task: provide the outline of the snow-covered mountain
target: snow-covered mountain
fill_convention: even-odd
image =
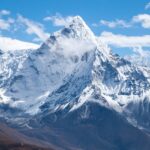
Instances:
[[[1,109],[3,113],[1,117],[8,117],[13,118],[14,116],[4,110],[7,109],[17,110],[23,113],[22,118],[24,114],[32,116],[45,116],[62,111],[64,116],[73,112],[74,112],[90,103],[115,111],[126,118],[132,125],[149,130],[150,132],[150,120],[149,116],[150,112],[150,69],[147,68],[134,66],[131,62],[118,56],[119,55],[112,54],[111,50],[105,45],[101,43],[85,23],[81,17],[77,16],[72,18],[72,20],[66,27],[59,31],[52,34],[47,41],[41,45],[41,47],[36,50],[28,51],[21,51],[5,52],[1,51],[0,58],[0,97]],[[90,107],[87,106],[81,115],[83,119],[90,117]]]

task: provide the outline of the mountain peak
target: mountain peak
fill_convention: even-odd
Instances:
[[[52,33],[50,37],[42,46],[41,45],[42,49],[48,46],[48,47],[52,47],[50,45],[55,43],[56,40],[57,42],[60,37],[65,37],[63,36],[73,39],[84,40],[88,40],[94,43],[95,43],[95,36],[94,34],[82,18],[83,17],[77,16],[73,16],[75,17],[70,17],[70,18],[68,22],[65,26],[65,27],[58,31],[53,33],[53,35]]]
[[[92,31],[91,30],[82,18],[83,17],[77,16],[73,16],[75,17],[72,17],[69,23],[68,22],[68,26],[67,24],[64,29],[63,28],[61,33],[66,35],[70,37],[71,36],[73,38],[84,39],[88,39],[92,40],[90,39],[95,39],[95,37]]]
[[[70,20],[69,26],[73,25],[77,25],[86,27],[87,26],[85,22],[82,17],[78,16],[74,16],[73,18],[72,16],[71,22]]]

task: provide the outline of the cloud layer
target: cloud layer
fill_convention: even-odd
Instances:
[[[6,37],[0,37],[0,49],[4,51],[12,50],[10,51],[15,50],[22,50],[31,49],[35,49],[39,47],[39,45],[27,42],[24,42],[19,40]]]
[[[138,46],[143,47],[150,47],[150,35],[138,36],[129,36],[117,34],[113,34],[112,32],[108,32],[104,31],[106,32],[102,32],[99,39],[105,43],[109,45],[111,45],[117,47],[140,47]]]

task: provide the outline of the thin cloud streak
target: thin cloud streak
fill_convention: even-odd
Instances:
[[[49,36],[49,34],[44,31],[44,29],[42,25],[36,22],[30,20],[20,15],[18,17],[18,21],[25,25],[27,27],[26,32],[28,34],[33,34],[37,36],[37,37],[41,39],[41,41],[45,42]]]
[[[145,9],[146,10],[150,9],[150,2],[146,4]]]
[[[132,17],[130,21],[128,22],[122,19],[118,19],[113,21],[104,20],[100,20],[99,23],[93,23],[94,28],[95,27],[98,27],[104,25],[102,26],[106,26],[110,28],[116,28],[120,27],[123,28],[127,28],[134,27],[136,25],[140,24],[143,28],[148,29],[150,28],[150,15],[148,14],[139,14],[137,15]]]
[[[127,21],[122,20],[118,20],[118,19],[114,21],[111,21],[101,20],[100,23],[102,25],[108,26],[110,28],[114,28],[118,27],[127,28],[131,27],[131,24],[126,22]]]
[[[48,16],[43,19],[45,21],[51,21],[52,22],[54,26],[66,26],[71,22],[73,17],[72,16],[62,17],[63,16],[57,13],[56,15],[52,16]]]

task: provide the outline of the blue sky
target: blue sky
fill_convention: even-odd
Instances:
[[[90,25],[97,22],[101,19],[109,20],[122,19],[129,20],[134,16],[138,14],[145,13],[149,13],[150,11],[150,10],[145,10],[145,5],[149,2],[146,0],[43,0],[45,1],[37,0],[12,0],[14,1],[6,0],[1,0],[0,9],[4,9],[12,11],[12,15],[21,14],[26,17],[33,20],[41,22],[43,18],[44,17],[50,15],[56,15],[54,14],[59,13],[65,16],[71,16],[78,15],[82,16],[89,26],[91,26],[93,30],[96,34],[100,34],[101,31],[106,30],[110,31],[111,30],[107,28],[102,26],[99,28],[94,28]],[[134,29],[130,30],[130,28],[127,32],[126,30],[114,29],[115,34],[116,33],[122,33],[138,35],[145,34],[150,31],[135,29],[134,28],[135,32],[130,32]],[[47,30],[52,31],[53,31],[52,25],[48,24],[47,25]]]
[[[18,16],[22,16],[22,17],[27,19],[33,23],[38,24],[38,26],[42,28],[43,32],[47,33],[51,33],[62,27],[54,25],[54,20],[48,21],[44,21],[44,18],[47,17],[57,16],[58,13],[63,17],[79,15],[83,18],[97,36],[103,35],[112,38],[110,36],[111,34],[116,35],[120,34],[123,39],[131,36],[135,38],[135,40],[131,39],[133,42],[136,40],[136,37],[141,37],[141,41],[148,41],[149,36],[145,38],[142,37],[146,35],[150,35],[150,1],[146,0],[42,0],[44,1],[38,0],[1,0],[0,5],[0,10],[6,10],[10,12],[9,15],[0,15],[1,19],[5,20],[10,24],[9,29],[4,29],[0,28],[0,35],[9,37],[25,41],[31,42],[35,42],[39,43],[36,33],[35,35],[32,31],[27,31],[26,21],[18,21]],[[135,43],[130,47],[127,41],[127,46],[115,45],[114,42],[110,42],[114,48],[114,50],[116,46],[117,52],[121,55],[125,55],[133,50]],[[139,46],[149,51],[149,42],[145,42],[144,44],[140,42]],[[9,23],[7,18],[13,18],[14,22],[10,20]]]

